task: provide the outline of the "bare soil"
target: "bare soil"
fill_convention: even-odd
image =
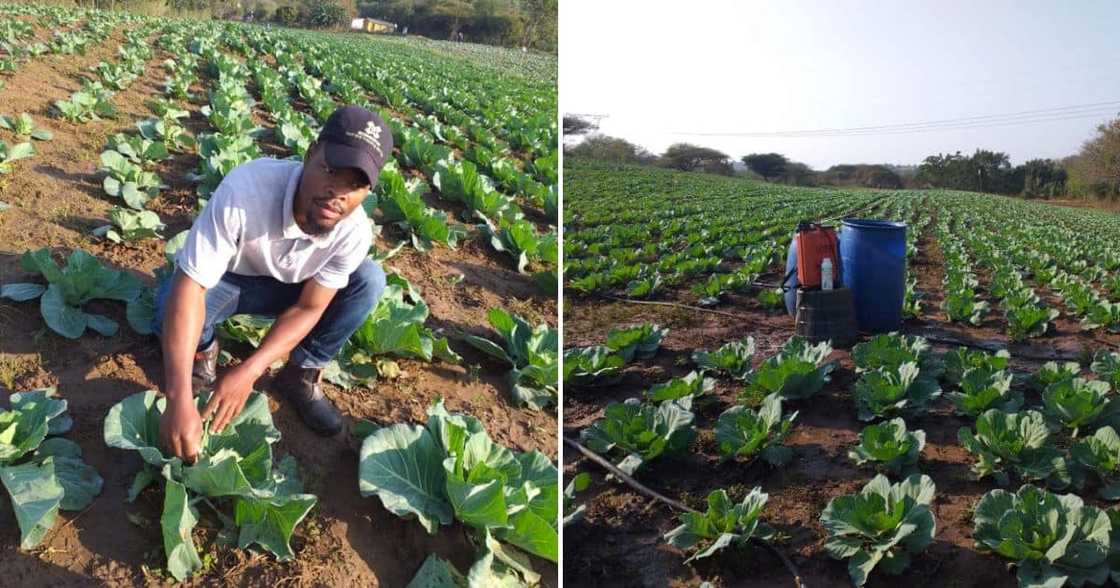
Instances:
[[[11,392],[56,385],[76,423],[69,436],[106,480],[103,492],[85,512],[63,514],[40,548],[28,553],[18,550],[18,530],[11,508],[0,506],[0,584],[14,586],[141,585],[168,583],[159,571],[164,564],[159,518],[162,507],[161,491],[149,488],[133,505],[124,501],[128,486],[140,463],[137,455],[103,445],[102,422],[109,408],[129,394],[160,387],[162,371],[158,340],[133,333],[125,321],[123,304],[95,302],[89,309],[107,314],[122,324],[119,335],[106,338],[91,332],[72,342],[45,328],[36,303],[0,302],[0,407]],[[17,163],[13,174],[0,176],[0,199],[12,206],[0,213],[0,283],[39,280],[20,269],[18,259],[25,250],[49,247],[61,256],[81,247],[116,268],[132,271],[150,285],[153,271],[164,263],[162,240],[116,245],[88,236],[93,227],[108,223],[107,212],[116,202],[101,191],[98,155],[113,132],[133,132],[137,121],[153,116],[144,101],[162,95],[164,74],[158,63],[170,56],[157,49],[143,76],[113,98],[119,117],[76,126],[51,116],[51,105],[80,88],[82,73],[102,59],[110,59],[123,38],[118,30],[108,42],[92,47],[87,56],[44,56],[24,63],[0,92],[2,113],[30,112],[38,124],[54,132],[54,141],[35,143],[36,155]],[[494,336],[486,320],[487,310],[501,305],[533,320],[556,324],[556,300],[539,295],[529,278],[511,270],[513,262],[473,233],[456,251],[440,248],[423,255],[408,248],[387,263],[419,287],[431,310],[429,325],[445,331],[465,360],[461,366],[400,360],[401,377],[347,392],[324,382],[326,393],[350,418],[384,423],[425,421],[425,408],[441,396],[450,409],[480,417],[495,440],[521,451],[539,450],[556,460],[556,415],[513,408],[508,401],[506,367],[491,361],[460,341],[463,333]],[[205,511],[194,538],[202,554],[213,556],[208,568],[185,584],[352,586],[404,586],[430,552],[439,554],[464,571],[473,563],[476,551],[464,529],[455,525],[429,536],[418,523],[391,515],[376,498],[360,497],[357,479],[358,457],[343,437],[323,439],[307,430],[292,409],[270,392],[274,421],[283,434],[277,450],[296,456],[307,491],[318,494],[319,502],[292,538],[296,559],[285,564],[259,552],[215,547],[213,540],[221,524]],[[197,165],[197,156],[177,154],[157,169],[169,187],[149,205],[167,225],[166,238],[190,227],[195,187],[183,177]],[[535,558],[534,564],[548,586],[557,586],[556,565]],[[208,127],[195,102],[185,125],[192,134]],[[387,227],[375,245],[385,251],[404,236]],[[270,374],[258,381],[257,390],[270,390]],[[252,350],[234,347],[230,351],[242,359]]]
[[[813,399],[787,403],[785,409],[800,411],[788,442],[796,457],[782,469],[759,463],[721,462],[713,439],[717,416],[736,402],[740,387],[721,377],[713,398],[696,406],[698,437],[685,458],[653,462],[636,478],[657,491],[700,509],[708,493],[722,487],[737,501],[757,485],[770,495],[763,517],[781,532],[775,546],[793,560],[807,586],[851,586],[845,562],[832,560],[823,549],[825,534],[818,519],[829,499],[858,491],[876,473],[854,466],[846,456],[862,429],[849,391],[857,378],[847,350],[837,349],[830,358],[840,363],[824,390]],[[582,471],[592,474],[593,485],[576,499],[587,506],[584,521],[565,528],[564,579],[577,586],[694,587],[708,581],[714,586],[793,586],[792,578],[777,558],[764,549],[732,550],[686,567],[683,553],[667,544],[661,537],[679,524],[677,513],[623,484],[606,480],[604,471],[572,451],[564,452],[565,480]],[[564,436],[578,440],[579,431],[601,417],[608,403],[639,396],[651,385],[692,371],[691,352],[751,336],[757,341],[756,365],[776,351],[793,332],[794,318],[761,310],[753,300],[735,297],[716,308],[734,314],[737,318],[681,308],[636,304],[586,297],[565,297],[565,347],[602,343],[611,326],[650,322],[671,328],[655,358],[626,367],[621,383],[600,389],[564,389]],[[975,481],[970,471],[973,460],[956,441],[958,428],[972,425],[971,420],[953,415],[949,401],[941,398],[929,414],[907,421],[911,427],[925,430],[928,438],[918,467],[938,485],[933,508],[937,526],[934,542],[900,577],[873,573],[867,586],[964,587],[1013,587],[1017,582],[1004,559],[978,552],[971,541],[972,509],[983,494],[996,487],[991,480]],[[979,327],[948,323],[941,306],[944,267],[930,224],[919,241],[919,251],[910,264],[925,301],[923,317],[905,322],[901,331],[1007,344],[1003,317],[996,311]],[[1016,357],[1056,351],[1086,358],[1098,347],[1120,348],[1120,335],[1083,333],[1064,316],[1048,336],[1011,346],[1013,372],[1024,373],[1037,369],[1041,361]],[[681,290],[667,294],[667,300],[695,305],[696,295]],[[937,343],[938,353],[953,347]],[[1028,401],[1037,404],[1037,395],[1028,394]]]

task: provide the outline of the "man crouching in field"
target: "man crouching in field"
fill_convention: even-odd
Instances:
[[[308,427],[324,437],[337,434],[343,427],[342,416],[319,387],[322,371],[375,306],[386,285],[384,271],[368,255],[372,242],[372,229],[360,202],[377,182],[381,167],[392,154],[392,133],[380,117],[360,107],[348,106],[334,111],[303,161],[259,159],[241,165],[225,176],[196,220],[176,258],[176,271],[157,291],[153,330],[161,336],[167,405],[160,424],[162,441],[171,453],[193,462],[199,451],[204,419],[212,417],[211,430],[220,431],[241,412],[258,377],[275,361],[291,351],[287,364],[275,379],[275,388],[295,407]],[[218,349],[214,328],[230,316],[241,313],[277,317],[260,346],[248,359],[215,378]],[[192,393],[214,384],[213,394],[200,415]]]

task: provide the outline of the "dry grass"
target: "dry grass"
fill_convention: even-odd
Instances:
[[[0,386],[9,390],[14,390],[16,380],[28,373],[33,373],[37,372],[40,366],[40,359],[38,355],[19,355],[4,353],[0,353]]]

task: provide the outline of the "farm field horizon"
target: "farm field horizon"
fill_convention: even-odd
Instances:
[[[72,446],[102,479],[99,495],[75,510],[9,508],[9,493],[0,490],[0,578],[21,586],[186,584],[405,586],[424,568],[429,582],[471,572],[496,581],[557,587],[557,519],[547,497],[557,497],[557,185],[556,56],[473,45],[318,33],[225,22],[146,18],[118,12],[0,3],[0,113],[15,124],[0,129],[0,385],[2,410],[33,393],[61,401],[72,426],[52,427],[43,447]],[[386,293],[323,376],[324,393],[347,417],[347,432],[330,440],[315,436],[272,385],[278,364],[257,382],[253,417],[268,425],[255,451],[269,454],[259,481],[244,453],[236,460],[253,486],[207,492],[207,486],[151,454],[155,438],[129,437],[120,416],[148,401],[149,426],[162,409],[141,394],[164,384],[160,345],[150,329],[155,285],[170,271],[172,255],[224,176],[239,165],[258,158],[301,159],[331,113],[343,104],[357,104],[382,115],[394,133],[395,150],[363,205],[374,226],[372,255],[390,276]],[[467,424],[472,440],[517,467],[503,469],[503,483],[526,489],[508,498],[512,522],[534,517],[531,530],[476,516],[441,488],[426,488],[429,512],[400,506],[419,499],[373,473],[445,477],[442,461],[464,450],[439,444],[420,457],[393,437],[450,422]],[[271,321],[240,314],[221,325],[219,374],[254,353]],[[81,267],[116,281],[115,291],[87,291],[58,310],[43,300]],[[496,316],[511,316],[539,347],[532,376],[518,373],[527,366],[491,350],[521,351],[494,322]],[[45,468],[40,452],[0,456],[0,466]],[[393,471],[383,457],[397,450],[424,463],[421,471]],[[227,447],[214,458],[213,467],[232,467]],[[181,484],[191,501],[169,511]],[[249,438],[261,432],[248,424],[234,433]]]
[[[935,489],[926,506],[935,525],[927,544],[910,552],[895,576],[883,560],[867,577],[866,586],[1018,586],[1013,560],[977,548],[974,515],[983,496],[998,488],[1014,493],[1027,483],[1078,497],[1112,516],[1115,508],[1070,452],[1114,420],[1120,326],[1120,215],[993,195],[945,190],[885,190],[793,187],[744,179],[568,158],[564,170],[565,263],[563,435],[601,454],[639,482],[704,514],[714,491],[722,489],[733,506],[750,499],[755,488],[767,495],[757,520],[774,528],[767,541],[792,561],[807,586],[851,586],[848,560],[833,559],[825,547],[831,537],[821,515],[835,498],[858,493],[881,472],[894,484],[924,474]],[[565,446],[564,484],[582,475],[587,486],[570,500],[581,509],[576,522],[565,525],[564,581],[583,586],[793,586],[793,578],[776,556],[756,542],[711,549],[714,537],[688,536],[680,512],[608,477],[605,469]],[[907,225],[904,318],[897,335],[861,335],[853,348],[793,340],[794,318],[786,314],[780,291],[790,239],[799,220],[828,220],[838,227],[844,217],[905,221]],[[966,449],[962,430],[977,432],[977,421],[1036,411],[1045,450],[1063,456],[1069,470],[1032,470],[980,440]],[[870,448],[860,434],[873,428],[920,442],[889,464],[852,456]],[[1071,409],[1074,397],[1096,408]]]

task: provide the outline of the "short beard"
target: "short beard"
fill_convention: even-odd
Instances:
[[[318,236],[328,233],[333,229],[333,225],[328,226],[316,220],[311,215],[307,215],[306,222],[309,226],[309,234]]]

